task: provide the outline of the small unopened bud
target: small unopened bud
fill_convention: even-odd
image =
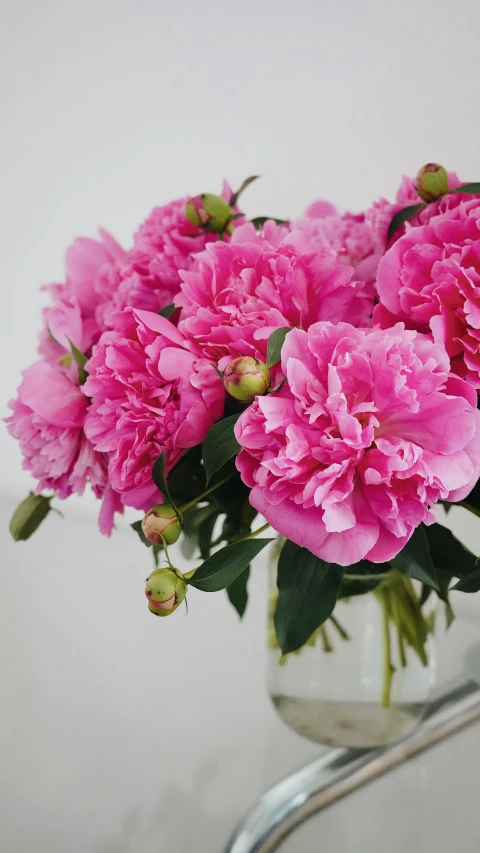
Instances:
[[[419,170],[416,180],[416,190],[421,199],[428,203],[434,201],[444,195],[448,190],[448,174],[444,167],[434,163],[428,163]]]
[[[226,366],[223,376],[224,387],[229,394],[237,400],[244,402],[251,401],[256,396],[265,394],[270,385],[270,373],[265,363],[253,357],[247,356],[243,356],[232,361]]]
[[[51,497],[30,493],[28,497],[21,502],[15,511],[10,523],[10,533],[15,541],[27,540],[35,531],[48,514],[51,508]]]
[[[141,525],[144,536],[151,542],[156,545],[161,545],[164,540],[167,545],[174,544],[178,539],[182,530],[180,521],[174,507],[170,504],[162,504],[151,507],[143,519]]]
[[[183,576],[178,570],[170,568],[156,569],[148,578],[145,587],[145,594],[147,598],[149,610],[156,615],[161,616],[165,616],[171,614],[182,603],[186,596],[187,588],[187,584]]]
[[[225,232],[230,233],[232,229],[230,224],[233,213],[232,209],[228,203],[220,196],[212,194],[204,194],[189,199],[185,206],[185,215],[189,222],[209,233],[214,233],[221,234]]]

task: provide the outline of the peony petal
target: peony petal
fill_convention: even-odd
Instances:
[[[55,369],[45,362],[37,362],[24,371],[20,394],[22,401],[36,413],[53,425],[65,427],[82,427],[88,404],[79,387],[74,385],[65,374]]]

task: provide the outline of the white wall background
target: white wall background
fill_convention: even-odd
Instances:
[[[224,176],[235,185],[252,172],[265,175],[244,197],[248,214],[298,215],[313,198],[324,196],[343,208],[362,209],[380,194],[393,195],[402,173],[414,173],[423,162],[437,159],[466,179],[480,179],[480,114],[478,109],[480,6],[476,0],[402,0],[295,0],[0,0],[0,270],[0,416],[18,384],[20,370],[34,359],[42,298],[38,285],[62,278],[64,250],[72,239],[104,225],[125,243],[152,206],[184,194],[218,189]],[[154,620],[145,610],[141,583],[150,567],[143,552],[124,530],[113,543],[101,540],[92,525],[52,517],[34,540],[14,547],[5,530],[13,502],[30,485],[15,444],[0,427],[0,548],[2,576],[0,611],[0,850],[12,853],[182,853],[189,848],[215,852],[244,808],[268,783],[318,750],[280,726],[262,689],[263,588],[261,566],[253,582],[258,598],[242,627],[221,597],[192,596],[190,619]],[[431,798],[440,773],[422,762],[409,765],[408,778],[384,801],[371,798],[365,826],[378,839],[345,842],[349,851],[384,849],[384,837],[393,838],[387,809],[430,795],[430,821],[439,828],[438,852],[450,852],[475,805],[457,787],[455,791],[468,813],[464,822],[457,808],[442,846],[442,803],[451,802],[453,791]],[[455,623],[444,661],[478,636],[478,608],[464,598],[468,621]],[[412,843],[398,828],[397,846],[430,853],[431,832],[421,813]],[[344,822],[335,812],[322,839],[333,850]],[[451,514],[474,549],[479,539],[460,510]],[[318,850],[318,839],[304,850]]]
[[[470,180],[480,178],[479,132],[480,120],[477,105],[480,5],[473,0],[404,0],[399,4],[381,0],[241,0],[0,0],[0,90],[2,120],[0,174],[1,239],[0,386],[1,415],[19,380],[19,371],[34,358],[41,301],[38,285],[61,279],[64,249],[77,234],[94,234],[98,224],[107,227],[127,245],[133,231],[152,206],[187,193],[217,189],[224,175],[235,185],[251,172],[265,175],[244,198],[249,214],[298,215],[311,199],[322,196],[335,200],[341,208],[362,209],[378,194],[393,194],[402,173],[413,173],[425,160],[438,160]],[[21,473],[16,445],[0,431],[1,490],[25,490],[29,479]]]

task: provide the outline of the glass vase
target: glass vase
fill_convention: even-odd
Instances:
[[[421,608],[418,592],[408,577],[396,572],[388,572],[375,590],[338,601],[333,615],[298,652],[282,656],[276,638],[273,620],[277,594],[276,579],[276,559],[270,569],[270,602],[268,632],[268,688],[277,712],[287,725],[303,736],[324,744],[354,748],[374,747],[394,741],[408,734],[422,718],[430,692],[435,682],[434,606]]]

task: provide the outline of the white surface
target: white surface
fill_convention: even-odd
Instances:
[[[238,820],[266,788],[319,753],[319,748],[291,733],[276,717],[264,690],[266,571],[261,564],[256,567],[251,584],[253,596],[245,622],[241,625],[224,596],[190,592],[188,618],[180,612],[165,620],[148,614],[142,584],[150,569],[150,554],[126,528],[109,543],[90,522],[51,515],[30,542],[13,544],[5,531],[12,504],[0,501],[1,588],[0,607],[0,851],[10,853],[185,853],[190,849],[218,853]],[[462,837],[459,853],[478,853],[480,833],[475,817],[480,755],[478,727],[455,742],[440,747],[335,807],[302,830],[302,853],[318,853],[319,841],[338,853],[403,852],[409,844],[416,853],[452,853],[457,831]],[[457,670],[464,649],[479,639],[479,602],[474,597],[458,596],[455,603],[459,616],[448,637],[441,640],[439,658],[442,678]],[[299,850],[296,834],[284,846],[286,852]],[[418,827],[420,841],[415,847],[412,820]],[[447,811],[445,802],[453,797],[456,805]],[[468,822],[471,834],[461,835]],[[429,847],[431,836],[439,842]]]
[[[257,595],[242,627],[223,595],[189,594],[189,614],[161,620],[148,613],[143,591],[144,577],[151,571],[150,554],[130,531],[118,534],[113,542],[104,541],[94,526],[50,516],[33,540],[14,546],[6,532],[10,507],[1,503],[0,528],[2,594],[0,598],[0,850],[4,853],[151,853],[184,853],[197,838],[202,838],[201,850],[216,851],[252,800],[276,779],[318,753],[319,749],[289,733],[277,719],[265,693],[263,673],[265,586],[261,568],[254,579]]]
[[[377,194],[393,194],[401,175],[434,158],[469,179],[479,179],[477,87],[480,6],[472,0],[451,5],[444,0],[406,0],[400,5],[349,0],[244,0],[240,3],[161,0],[0,0],[2,307],[0,314],[0,399],[2,408],[18,383],[20,370],[34,358],[41,300],[39,284],[61,279],[63,251],[73,238],[105,225],[127,245],[131,234],[153,205],[192,191],[217,190],[224,175],[236,186],[249,173],[265,175],[244,197],[248,214],[296,215],[315,197],[324,196],[352,209],[366,207]],[[4,531],[13,500],[1,504],[0,531],[2,593],[0,597],[0,850],[4,853],[179,853],[192,849],[216,853],[239,816],[265,787],[319,751],[281,726],[263,688],[263,579],[257,570],[253,605],[242,627],[221,596],[191,597],[189,616],[159,621],[146,612],[141,582],[149,570],[148,557],[133,538],[101,539],[92,525],[52,518],[30,543],[14,546]],[[478,853],[476,814],[478,729],[463,735],[464,753],[453,742],[336,808],[305,829],[303,852],[334,849],[337,853],[396,852]],[[29,486],[16,446],[2,431],[0,435],[1,492],[23,494]],[[464,597],[465,621],[456,623],[442,658],[445,667],[454,666],[461,647],[478,637],[478,605]],[[284,849],[298,849],[295,836]]]

